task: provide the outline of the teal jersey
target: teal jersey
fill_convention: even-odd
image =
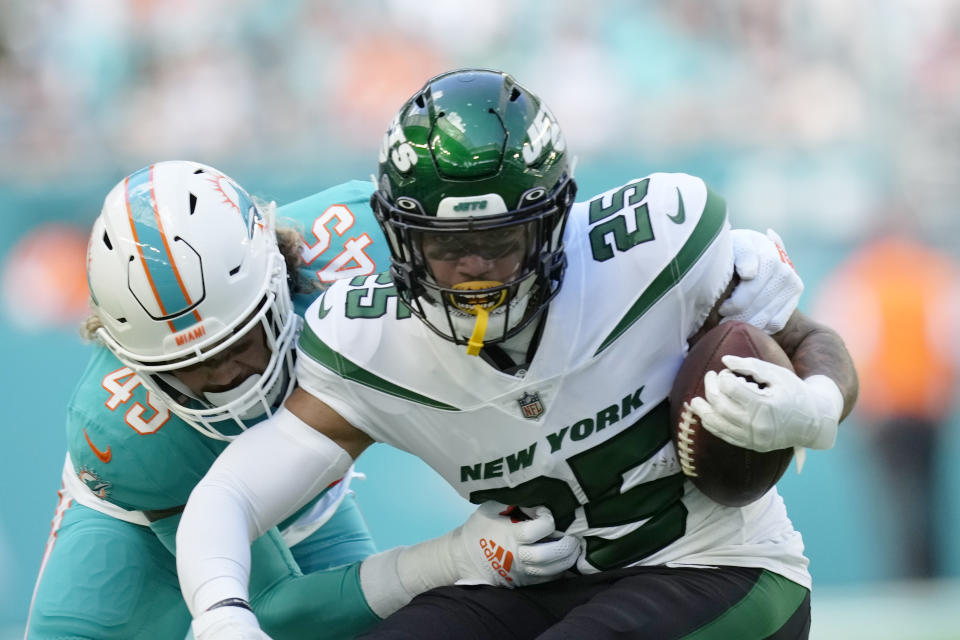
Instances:
[[[67,414],[67,442],[72,471],[94,496],[128,511],[155,511],[162,512],[184,506],[191,491],[227,443],[203,436],[155,400],[139,379],[106,348],[98,345],[69,402]],[[388,249],[368,203],[374,187],[371,182],[351,181],[278,208],[277,225],[297,228],[303,242],[301,275],[317,289],[294,297],[295,306],[300,314],[329,283],[341,278],[373,274],[389,265]]]
[[[370,207],[370,199],[375,186],[369,181],[350,181],[281,207],[277,211],[277,224],[296,227],[303,241],[301,276],[308,281],[316,283],[320,290],[336,280],[375,273],[389,267],[389,250]],[[294,308],[300,316],[317,296],[318,292],[294,295]]]
[[[228,443],[203,436],[155,400],[136,375],[102,345],[94,345],[90,360],[70,400],[67,412],[68,453],[63,476],[64,483],[30,608],[27,637],[31,640],[83,637],[110,640],[183,640],[191,618],[180,593],[173,553],[179,514],[191,491]],[[304,637],[320,627],[331,637],[354,637],[379,621],[368,607],[359,585],[359,561],[376,550],[362,517],[348,489],[349,477],[289,519],[282,538],[275,529],[253,542],[250,600],[265,629],[276,639]],[[311,291],[294,296],[295,309],[302,312],[327,284],[338,278],[371,274],[387,265],[388,251],[369,205],[373,184],[354,180],[282,207],[277,211],[278,225],[297,228],[302,239],[302,276]],[[337,604],[318,608],[317,602]]]
[[[128,510],[139,511],[160,511],[184,505],[191,491],[227,443],[204,436],[154,400],[135,374],[102,345],[96,345],[91,359],[68,405],[67,414],[68,453],[76,475],[96,497]]]

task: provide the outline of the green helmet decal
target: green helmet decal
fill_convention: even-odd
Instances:
[[[403,105],[386,132],[379,155],[378,189],[370,201],[390,244],[394,282],[402,299],[433,331],[457,343],[479,344],[497,342],[517,333],[539,314],[559,288],[565,263],[561,235],[575,192],[562,132],[552,113],[537,97],[503,72],[480,69],[463,69],[433,77]],[[522,256],[520,268],[505,281],[482,279],[465,288],[442,283],[431,270],[430,259],[452,261],[457,253],[495,260],[498,253]],[[464,316],[480,318],[469,331],[462,330]],[[432,252],[424,252],[425,238]]]

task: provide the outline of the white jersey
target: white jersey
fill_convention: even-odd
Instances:
[[[387,274],[336,282],[307,310],[298,363],[299,384],[370,436],[422,458],[472,503],[487,500],[522,506],[545,505],[551,509],[559,530],[580,537],[584,550],[579,569],[588,572],[633,565],[726,565],[766,568],[807,587],[811,586],[800,534],[794,530],[776,489],[746,508],[723,507],[704,496],[682,475],[670,437],[667,396],[688,346],[687,340],[701,325],[733,275],[733,254],[725,204],[698,179],[684,174],[654,174],[573,206],[564,236],[568,264],[562,287],[550,305],[538,349],[526,372],[507,375],[431,332],[399,300]]]

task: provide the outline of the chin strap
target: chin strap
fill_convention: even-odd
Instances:
[[[483,338],[485,334],[488,322],[489,315],[489,311],[478,305],[473,311],[477,317],[472,334],[468,341],[467,350],[467,355],[478,356],[483,346]]]

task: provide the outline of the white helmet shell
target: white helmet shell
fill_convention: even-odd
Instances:
[[[287,392],[292,386],[293,345],[300,324],[290,302],[284,259],[278,248],[271,211],[261,212],[241,186],[217,170],[195,162],[172,161],[153,164],[130,175],[111,190],[92,229],[87,256],[87,272],[93,306],[103,325],[97,334],[126,365],[138,373],[151,393],[159,395],[174,412],[207,435],[227,440],[245,427],[244,419],[271,412],[277,401],[279,382]],[[185,396],[184,390],[167,371],[196,364],[226,349],[253,328],[262,325],[271,351],[270,363],[254,385],[248,384],[222,404]],[[230,419],[237,425],[226,435],[212,423]]]

